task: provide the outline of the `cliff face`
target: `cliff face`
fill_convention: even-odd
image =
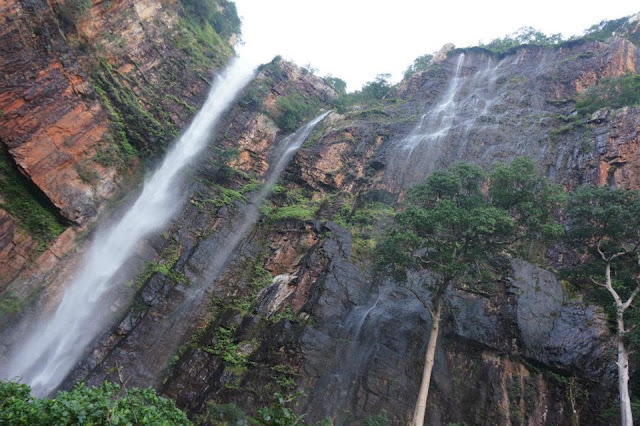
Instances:
[[[160,155],[182,126],[189,121],[204,97],[212,70],[223,65],[232,53],[232,47],[209,26],[208,39],[197,38],[197,29],[207,25],[190,16],[179,1],[159,2],[108,1],[95,3],[69,0],[61,2],[7,0],[0,4],[0,75],[0,134],[7,185],[18,180],[34,194],[31,201],[44,206],[52,218],[41,219],[28,209],[20,211],[5,189],[1,190],[3,224],[0,268],[0,286],[8,284],[30,261],[35,259],[69,223],[82,226],[92,222],[108,200],[129,190],[140,168],[140,160]],[[50,232],[43,234],[39,228],[47,228]]]
[[[232,110],[183,189],[189,200],[164,233],[148,240],[122,271],[122,289],[110,302],[115,319],[63,386],[82,380],[90,384],[123,378],[132,386],[154,385],[193,415],[206,413],[208,404],[234,402],[249,411],[272,401],[274,392],[305,391],[298,408],[310,422],[329,418],[336,424],[356,424],[384,409],[393,425],[409,419],[417,393],[430,322],[429,314],[414,296],[389,278],[372,276],[372,248],[386,225],[385,210],[402,198],[407,187],[437,169],[462,159],[486,165],[524,155],[534,158],[548,177],[569,187],[588,182],[638,188],[639,107],[628,107],[577,115],[574,104],[589,87],[638,71],[637,27],[625,37],[576,41],[557,46],[522,46],[500,54],[477,48],[451,51],[438,63],[404,81],[387,99],[331,113],[316,127],[285,170],[260,214],[252,217],[252,200],[277,160],[290,117],[299,125],[314,114],[285,109],[283,99],[327,109],[337,94],[322,79],[281,60],[265,66]],[[55,60],[64,65],[61,71],[43,79],[61,90],[54,96],[34,97],[30,107],[4,108],[1,118],[17,130],[1,138],[13,160],[67,220],[88,223],[138,162],[125,154],[129,148],[152,155],[185,121],[207,87],[191,55],[183,56],[176,38],[186,30],[171,2],[95,4],[74,26],[73,36],[58,34],[60,45],[71,52],[64,61],[53,47],[34,58],[46,70]],[[495,259],[498,275],[482,288],[452,291],[446,295],[446,311],[427,412],[429,424],[607,424],[602,415],[615,401],[615,367],[610,352],[612,339],[603,311],[568,293],[552,273],[520,260]],[[43,282],[47,286],[28,310],[37,313],[48,310],[81,257],[82,246],[74,253],[73,229],[61,235],[11,287],[32,295]],[[64,101],[68,112],[83,108],[95,114],[89,125],[112,138],[119,161],[96,168],[97,181],[81,181],[76,164],[98,153],[106,137],[89,138],[58,125],[33,125],[38,108],[51,108],[52,124],[63,117],[51,104]],[[37,182],[37,163],[26,154],[40,151],[36,134],[72,134],[70,147],[61,142],[52,159],[67,153],[70,161],[46,169],[47,180],[62,172],[65,191]],[[15,218],[4,212],[0,219],[7,269],[20,272],[37,242],[18,229]],[[100,36],[100,62],[78,49],[83,39],[106,33],[120,35],[126,40]],[[0,341],[6,351],[28,326],[3,327]],[[33,80],[11,90],[4,105],[14,104],[34,87]],[[17,37],[27,30],[17,24],[2,37]],[[169,96],[158,100],[156,87],[186,102],[185,106]],[[429,279],[429,275],[413,275],[410,284]],[[17,83],[24,72],[5,71]],[[24,15],[22,2],[10,7]]]
[[[627,40],[612,37],[605,42],[585,41],[570,43],[559,48],[527,46],[499,55],[483,50],[452,51],[442,63],[400,84],[399,99],[331,114],[293,159],[281,180],[288,190],[272,197],[273,212],[257,225],[218,280],[208,320],[167,366],[161,389],[193,414],[206,411],[207,401],[235,402],[248,409],[267,403],[272,392],[285,392],[295,382],[305,393],[298,408],[311,422],[329,417],[337,424],[354,424],[385,409],[392,423],[403,423],[410,417],[417,389],[431,319],[414,296],[386,278],[372,278],[369,250],[386,223],[369,216],[369,227],[358,224],[358,215],[402,197],[404,189],[433,170],[459,160],[489,164],[523,155],[534,158],[549,177],[570,187],[586,181],[635,188],[635,147],[638,135],[638,108],[626,108],[584,116],[574,114],[574,103],[589,86],[636,71],[638,63],[637,48]],[[516,259],[503,265],[504,275],[478,291],[455,291],[447,295],[447,317],[436,362],[428,412],[429,424],[467,423],[472,424],[607,424],[602,415],[615,401],[615,365],[610,355],[612,340],[603,311],[567,293],[552,273]],[[421,117],[438,108],[456,83],[454,117],[427,117],[432,123],[419,135]],[[299,209],[313,204],[318,208],[303,221],[293,218],[277,221],[279,209],[292,204]],[[253,289],[265,268],[275,278],[258,292]],[[412,135],[422,139],[409,156],[402,147]],[[286,199],[297,192],[317,203]],[[434,138],[430,132],[446,129]],[[227,333],[234,336],[230,348]]]

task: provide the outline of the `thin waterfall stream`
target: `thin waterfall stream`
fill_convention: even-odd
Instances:
[[[133,255],[136,245],[146,237],[164,227],[180,207],[179,185],[175,184],[182,172],[204,148],[221,117],[254,74],[255,67],[236,57],[221,74],[217,76],[204,104],[189,126],[166,156],[162,164],[147,180],[139,197],[119,221],[97,233],[79,271],[66,288],[60,304],[51,316],[34,325],[33,331],[22,340],[12,352],[10,361],[2,375],[11,378],[18,378],[32,387],[34,395],[47,395],[57,387],[83,355],[93,340],[106,326],[111,313],[105,297],[118,283],[113,278],[128,259]]]
[[[485,64],[479,65],[477,61],[467,60],[462,52],[455,60],[451,76],[444,91],[437,102],[422,113],[411,131],[404,137],[396,141],[390,151],[389,168],[389,184],[399,190],[405,189],[441,166],[444,158],[460,158],[468,147],[472,132],[486,127],[487,118],[496,99],[496,83],[503,61],[494,61],[489,55]]]
[[[126,337],[127,354],[126,358],[110,357],[102,361],[102,369],[108,369],[117,364],[127,375],[129,371],[136,371],[134,382],[136,386],[156,385],[169,359],[192,333],[203,308],[209,306],[211,300],[206,296],[214,286],[238,248],[253,228],[260,216],[260,206],[270,193],[278,179],[297,151],[320,121],[331,112],[327,111],[307,123],[294,133],[282,139],[274,150],[271,165],[261,188],[252,195],[245,204],[241,205],[225,227],[202,241],[192,254],[192,258],[203,258],[202,269],[187,288],[182,290],[183,294],[154,311],[152,315],[146,315]]]

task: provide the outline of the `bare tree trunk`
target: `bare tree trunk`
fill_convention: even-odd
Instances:
[[[631,404],[628,384],[629,380],[629,357],[624,340],[624,334],[625,330],[624,326],[623,311],[621,306],[618,306],[617,321],[617,330],[618,334],[617,339],[617,347],[618,355],[617,359],[618,371],[619,392],[621,415],[621,426],[633,426]]]
[[[621,422],[621,426],[633,426],[630,396],[629,389],[629,355],[624,340],[626,331],[624,323],[624,314],[634,300],[640,290],[640,285],[637,286],[626,302],[622,301],[619,295],[612,285],[611,272],[611,261],[615,256],[607,259],[603,256],[606,260],[605,275],[606,280],[604,286],[614,298],[616,307],[617,333],[617,355],[618,376]]]
[[[431,376],[434,364],[435,356],[435,351],[437,344],[441,317],[442,301],[444,297],[444,291],[439,291],[434,302],[434,309],[431,313],[432,325],[427,349],[425,357],[425,362],[421,384],[411,426],[423,426],[426,408]]]

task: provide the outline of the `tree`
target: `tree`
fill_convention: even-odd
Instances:
[[[374,81],[367,82],[357,94],[357,97],[362,100],[381,100],[390,92],[391,86],[388,80],[392,76],[389,74],[378,74]]]
[[[404,281],[409,270],[428,270],[436,277],[430,304],[412,289],[408,288],[422,303],[431,315],[432,322],[419,394],[413,417],[412,425],[421,426],[424,421],[431,374],[433,368],[445,294],[451,286],[477,282],[491,259],[520,240],[525,231],[534,223],[541,228],[554,227],[555,219],[548,211],[532,212],[534,219],[525,213],[525,201],[535,203],[545,198],[551,192],[549,184],[543,179],[537,178],[535,184],[522,176],[536,176],[534,164],[529,160],[519,159],[510,166],[498,167],[489,178],[477,165],[460,164],[448,170],[435,172],[427,178],[426,182],[412,187],[408,192],[405,210],[395,215],[395,224],[377,248],[378,272],[390,273],[398,281]],[[495,183],[501,185],[501,189],[494,188]]]
[[[413,63],[407,67],[404,73],[404,78],[406,79],[410,77],[415,73],[425,71],[432,61],[434,55],[426,54],[415,59]]]
[[[190,425],[191,423],[183,412],[176,407],[173,401],[158,396],[153,388],[134,388],[126,389],[116,384],[107,382],[98,387],[87,387],[80,382],[71,392],[61,391],[52,399],[40,399],[31,396],[29,386],[13,382],[0,382],[0,424],[17,425],[63,425],[78,424],[111,425],[149,424],[162,425]]]
[[[338,94],[339,95],[344,95],[348,92],[346,92],[347,83],[343,79],[329,75],[324,78],[325,82],[335,90]]]
[[[629,329],[625,325],[625,313],[633,304],[640,289],[639,271],[640,259],[640,192],[586,185],[576,190],[570,198],[567,207],[567,225],[566,234],[568,242],[581,254],[584,261],[577,272],[577,276],[606,290],[611,297],[615,308],[618,379],[621,421],[622,426],[629,426],[633,424],[629,386],[629,361],[628,338]]]

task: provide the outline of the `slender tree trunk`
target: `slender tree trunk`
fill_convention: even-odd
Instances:
[[[632,426],[633,424],[630,398],[628,382],[629,382],[629,357],[624,340],[624,326],[623,311],[621,307],[618,307],[617,320],[617,330],[618,334],[617,339],[617,347],[618,355],[617,359],[618,369],[619,394],[621,414],[621,426]]]
[[[633,426],[630,396],[629,391],[629,355],[625,343],[624,338],[626,331],[624,323],[624,313],[631,304],[638,293],[640,286],[636,288],[627,301],[623,302],[618,294],[612,285],[611,272],[611,262],[612,258],[609,258],[606,263],[605,272],[606,281],[605,286],[615,300],[616,309],[617,331],[617,358],[618,374],[619,394],[621,418],[621,426]]]
[[[434,308],[431,312],[432,326],[430,334],[429,341],[425,357],[425,362],[421,384],[411,426],[423,426],[426,408],[431,376],[434,364],[436,347],[438,338],[441,317],[442,301],[444,297],[444,291],[439,291],[434,301]]]

